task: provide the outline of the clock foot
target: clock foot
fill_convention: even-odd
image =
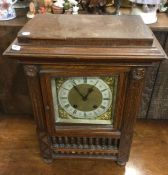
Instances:
[[[121,166],[125,166],[126,164],[126,162],[124,161],[117,161],[117,164]]]
[[[51,158],[43,158],[43,161],[48,164],[51,164],[53,161],[53,159]]]

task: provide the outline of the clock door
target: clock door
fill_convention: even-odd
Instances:
[[[116,99],[117,89],[118,75],[113,75],[109,77],[71,77],[59,78],[53,77],[51,80],[51,88],[55,122],[57,124],[76,124],[74,125],[81,124],[99,124],[101,125],[108,124],[112,125],[114,116]]]
[[[126,82],[126,77],[128,70],[128,68],[119,69],[115,68],[97,70],[91,68],[84,74],[82,70],[75,71],[69,70],[69,72],[65,74],[64,69],[56,72],[55,70],[41,70],[41,79],[43,98],[46,114],[46,118],[48,125],[48,130],[51,134],[55,134],[68,132],[75,133],[75,132],[79,134],[80,128],[84,132],[88,134],[103,132],[108,132],[117,131],[120,129],[122,113],[124,103]]]

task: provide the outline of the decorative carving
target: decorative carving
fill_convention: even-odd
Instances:
[[[53,159],[52,157],[51,142],[50,138],[47,134],[47,133],[43,131],[43,132],[40,131],[38,135],[39,137],[40,147],[42,155],[43,158],[46,163],[51,163]]]
[[[60,136],[62,137],[53,136],[51,140],[53,158],[64,156],[62,157],[65,157],[71,156],[76,157],[84,157],[89,156],[89,158],[106,158],[114,160],[117,160],[118,152],[118,148],[119,138],[99,137],[74,137]]]
[[[145,69],[143,68],[136,68],[132,70],[132,73],[133,79],[138,80],[142,79],[143,78],[144,78],[145,73]]]
[[[37,67],[33,65],[25,65],[24,68],[24,70],[26,74],[27,75],[31,77],[36,76],[38,71]]]
[[[102,150],[102,152],[108,150],[118,150],[118,148],[119,138],[99,137],[81,137],[83,138],[77,137],[52,137],[51,141],[53,146],[54,147],[60,149],[66,149],[68,148],[70,150],[75,148],[78,149],[86,149],[90,150],[94,149],[94,151],[98,150]]]

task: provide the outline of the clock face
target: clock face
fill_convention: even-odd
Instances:
[[[116,91],[117,77],[102,78],[98,77],[71,77],[73,78],[52,79],[52,85],[53,101],[54,105],[56,122],[71,123],[80,123],[101,124],[112,124],[112,115],[114,111],[114,105]]]
[[[80,78],[73,78],[68,80],[63,83],[59,90],[58,95],[59,102],[62,108],[68,113],[75,118],[88,119],[92,118],[90,119],[96,118],[96,117],[101,115],[107,111],[111,104],[112,99],[111,98],[112,96],[111,91],[108,85],[102,80],[98,78],[88,78],[86,77],[82,79]]]

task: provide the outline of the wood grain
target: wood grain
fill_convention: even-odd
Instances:
[[[54,43],[62,46],[69,45],[71,46],[76,45],[85,45],[89,46],[90,45],[94,46],[95,45],[99,46],[108,45],[113,46],[124,45],[128,46],[129,45],[133,45],[150,46],[153,42],[152,32],[150,30],[146,25],[142,25],[142,18],[135,16],[120,16],[94,15],[88,16],[90,15],[75,15],[72,19],[71,15],[56,15],[48,14],[46,15],[38,15],[32,20],[27,23],[19,32],[17,36],[18,42],[23,43],[28,43],[31,45],[39,43],[43,46],[43,42],[54,45]],[[23,35],[22,32],[30,32],[30,35]],[[51,23],[54,24],[52,27],[50,27]],[[40,20],[43,19],[43,22]],[[124,27],[127,25],[127,28]],[[134,25],[131,24],[134,23]]]
[[[24,68],[25,72],[27,76],[27,80],[32,104],[34,116],[37,124],[37,128],[38,138],[40,146],[41,154],[42,152],[42,157],[47,161],[52,161],[51,151],[50,146],[51,146],[51,142],[46,129],[46,126],[45,115],[42,100],[42,96],[39,79],[38,74],[38,69],[36,66],[32,65],[25,65]]]
[[[122,165],[125,165],[129,158],[130,150],[132,141],[133,133],[134,126],[136,118],[140,104],[143,86],[144,85],[145,69],[143,68],[136,68],[132,70],[132,71],[129,75],[127,90],[126,99],[124,109],[123,118],[121,126],[121,135],[119,147],[118,163]]]

